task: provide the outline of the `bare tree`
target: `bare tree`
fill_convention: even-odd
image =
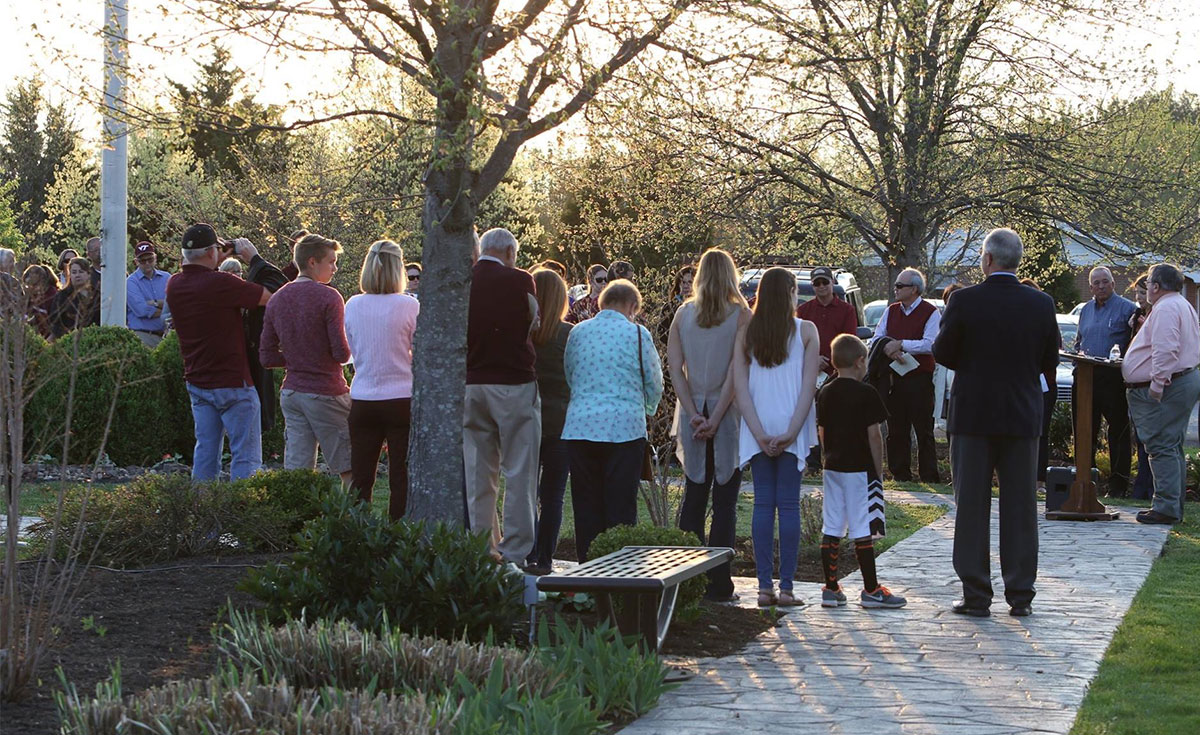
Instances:
[[[1111,46],[1125,25],[1155,9],[1119,0],[766,0],[752,3],[724,3],[715,13],[725,23],[707,46],[672,47],[682,62],[672,79],[648,69],[643,77],[661,94],[673,94],[679,104],[665,107],[657,125],[682,145],[691,144],[716,168],[739,175],[749,188],[772,186],[789,191],[797,219],[816,217],[851,228],[858,242],[894,271],[926,261],[929,244],[948,229],[1013,217],[1066,221],[1086,234],[1093,226],[1145,248],[1183,240],[1196,231],[1198,201],[1192,177],[1180,180],[1174,168],[1135,147],[1111,145],[1124,135],[1136,139],[1139,121],[1101,103],[1097,90],[1120,73]],[[1162,229],[1137,216],[1147,188],[1164,194],[1189,215]],[[1098,50],[1091,56],[1068,47],[1086,33]],[[1146,166],[1126,166],[1130,155],[1141,155]]]
[[[498,187],[522,145],[566,122],[592,100],[602,86],[664,33],[695,0],[641,0],[625,3],[578,0],[530,0],[503,12],[497,0],[325,0],[288,4],[256,0],[212,0],[195,11],[229,31],[255,37],[284,52],[317,55],[325,63],[347,54],[352,65],[369,58],[382,70],[415,79],[433,101],[431,119],[411,121],[429,127],[431,140],[425,177],[422,306],[414,349],[413,433],[410,446],[411,482],[410,515],[417,519],[461,522],[463,475],[461,441],[466,345],[466,320],[477,214],[480,204]],[[385,110],[357,110],[351,100],[334,115],[395,114]]]

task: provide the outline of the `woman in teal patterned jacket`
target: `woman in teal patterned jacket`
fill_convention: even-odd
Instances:
[[[572,328],[563,360],[571,394],[561,438],[568,443],[577,550],[580,561],[585,560],[592,539],[612,526],[637,523],[637,494],[647,433],[646,416],[655,413],[662,395],[663,377],[660,359],[648,330],[632,321],[641,308],[641,295],[630,281],[620,280],[610,283],[600,296],[600,313]]]

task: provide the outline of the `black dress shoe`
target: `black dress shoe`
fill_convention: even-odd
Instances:
[[[1140,511],[1136,516],[1137,522],[1145,524],[1158,524],[1171,525],[1179,522],[1175,518],[1161,513],[1155,510]]]
[[[970,605],[961,599],[953,603],[951,608],[953,613],[977,617],[986,617],[990,616],[990,610],[986,607]]]
[[[1010,608],[1009,615],[1016,617],[1029,617],[1032,613],[1032,609],[1030,605],[1026,604],[1027,605],[1015,605]]]

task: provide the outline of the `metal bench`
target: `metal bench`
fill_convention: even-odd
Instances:
[[[657,652],[666,636],[675,607],[679,584],[731,559],[734,551],[729,548],[631,546],[599,558],[588,561],[566,572],[538,577],[537,588],[545,592],[586,592],[596,595],[599,615],[616,624],[622,634],[639,634],[651,651]],[[614,594],[622,601],[621,610],[617,612],[613,603]]]

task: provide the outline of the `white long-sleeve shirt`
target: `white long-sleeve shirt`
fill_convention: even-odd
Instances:
[[[910,339],[900,340],[903,350],[911,354],[932,354],[932,347],[940,327],[941,313],[936,307],[925,324],[921,339],[914,340]],[[890,305],[884,312],[876,328],[872,341],[887,335],[888,314],[890,310]],[[922,300],[919,296],[907,307],[900,305],[906,315],[910,314],[921,304]]]

